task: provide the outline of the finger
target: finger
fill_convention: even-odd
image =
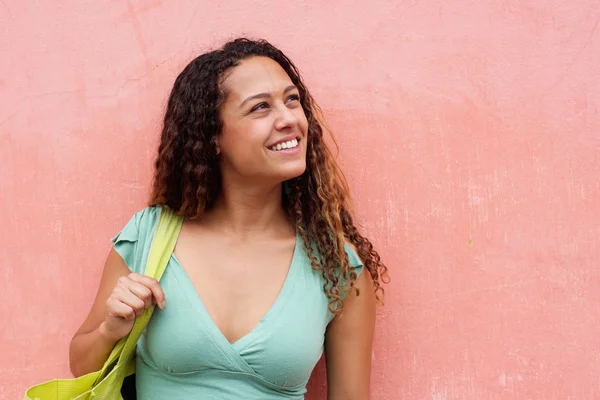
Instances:
[[[144,303],[144,309],[148,309],[153,303],[154,298],[150,289],[143,285],[132,280],[128,288],[131,293],[132,293],[137,297],[141,299]]]
[[[115,316],[123,318],[129,321],[135,319],[136,315],[134,309],[126,304],[116,299],[111,299],[107,302],[109,313]]]
[[[126,305],[130,307],[134,310],[136,317],[139,317],[143,312],[145,308],[144,301],[131,292],[129,291],[121,290],[115,293],[115,298]]]
[[[165,301],[165,296],[163,291],[158,281],[150,277],[143,275],[133,273],[129,275],[129,279],[130,279],[143,285],[150,289],[157,305],[162,309],[164,309],[166,304]]]

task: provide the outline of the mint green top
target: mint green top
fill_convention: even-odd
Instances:
[[[231,345],[212,321],[188,276],[173,253],[160,282],[168,301],[165,310],[156,309],[137,346],[136,382],[138,399],[243,399],[247,400],[292,399],[304,399],[307,382],[315,365],[323,353],[325,330],[334,316],[328,309],[328,300],[323,290],[324,281],[319,272],[312,269],[301,239],[297,234],[295,250],[287,277],[275,302],[253,330]],[[116,250],[132,271],[143,274],[153,234],[160,214],[160,207],[151,207],[136,213],[120,233],[112,239]],[[362,269],[361,261],[352,249],[346,246],[350,264],[359,275]]]

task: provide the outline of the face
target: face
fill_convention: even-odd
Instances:
[[[224,178],[231,176],[241,176],[247,181],[251,180],[272,183],[279,183],[301,175],[306,170],[306,148],[308,123],[300,102],[299,93],[287,74],[276,61],[265,57],[254,57],[245,60],[227,72],[221,86],[226,95],[220,110],[223,127],[221,134],[217,138],[217,149],[219,153],[221,171]]]

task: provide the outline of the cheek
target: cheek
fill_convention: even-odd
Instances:
[[[219,146],[221,151],[221,155],[227,159],[231,160],[238,159],[242,152],[241,150],[244,146],[243,140],[241,139],[242,135],[239,135],[237,131],[231,127],[230,128],[222,132],[219,138]]]
[[[219,141],[222,154],[232,160],[243,162],[249,158],[251,158],[258,152],[263,150],[265,140],[268,136],[269,131],[262,128],[260,123],[249,123],[234,129],[229,129],[222,133]]]
[[[298,115],[299,125],[303,133],[306,135],[308,131],[308,121],[305,114],[303,110],[300,110],[299,114]]]

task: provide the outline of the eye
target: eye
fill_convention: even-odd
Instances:
[[[265,109],[268,108],[268,104],[265,102],[263,102],[258,104],[251,109],[251,113],[252,112]]]
[[[293,94],[289,96],[288,96],[287,100],[288,102],[293,101],[299,101],[300,99],[299,95],[297,94]]]

